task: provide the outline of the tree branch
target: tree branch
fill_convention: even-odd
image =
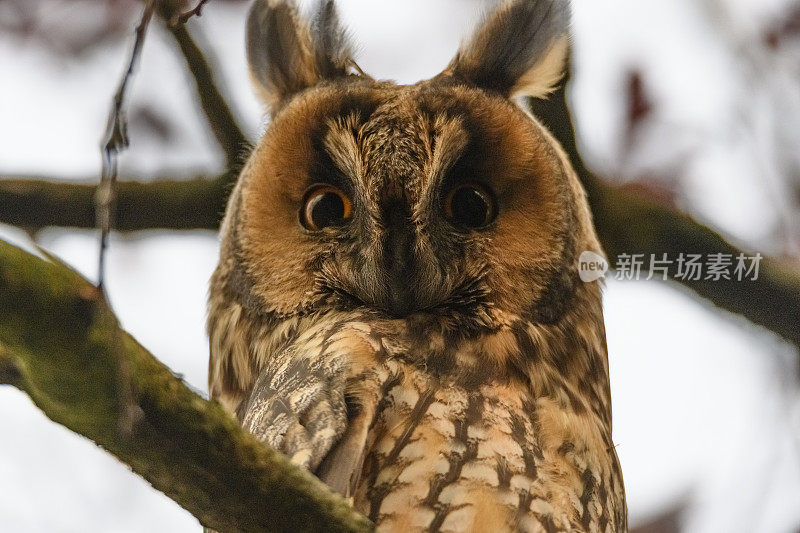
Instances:
[[[247,151],[249,144],[232,111],[227,99],[216,82],[211,62],[201,49],[184,24],[175,24],[174,19],[183,15],[175,7],[174,2],[162,1],[159,4],[159,15],[165,21],[167,29],[178,46],[193,79],[202,110],[217,141],[224,152],[228,169],[237,169]],[[203,7],[201,2],[198,7]]]
[[[216,404],[200,398],[119,327],[100,290],[54,258],[43,260],[0,240],[0,377],[24,390],[49,418],[95,441],[199,519],[205,525],[221,532],[270,531],[369,532],[373,526],[307,471],[290,464],[283,455],[255,440]]]
[[[547,100],[531,100],[531,110],[555,136],[565,149],[586,190],[599,238],[612,264],[620,254],[642,254],[649,258],[651,253],[660,258],[665,253],[674,260],[680,253],[708,255],[718,253],[737,255],[742,251],[728,242],[716,232],[668,206],[607,183],[596,176],[587,168],[577,148],[575,133],[566,98],[566,82]],[[765,258],[761,262],[758,280],[703,280],[673,279],[718,307],[737,314],[780,335],[800,347],[800,274],[774,260]]]
[[[200,229],[217,229],[225,208],[225,202],[232,184],[234,177],[227,173],[211,178],[177,179],[159,178],[148,181],[119,181],[116,186],[115,229],[123,232],[152,229],[172,229],[177,230]],[[96,188],[88,179],[83,182],[58,182],[36,178],[10,178],[0,179],[0,222],[17,226],[33,232],[49,226],[81,228],[95,228],[94,200]]]

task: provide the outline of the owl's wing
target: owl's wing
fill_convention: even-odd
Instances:
[[[262,441],[286,454],[292,462],[313,471],[345,432],[348,424],[344,392],[345,388],[343,369],[330,365],[331,360],[296,357],[287,354],[282,365],[268,365],[262,371],[242,412],[242,426]]]
[[[303,466],[314,472],[334,490],[349,497],[358,483],[365,456],[371,445],[372,427],[379,402],[383,395],[383,383],[398,378],[384,369],[380,373],[376,370],[378,355],[385,352],[380,336],[363,323],[331,319],[304,331],[300,337],[281,351],[270,356],[263,367],[248,399],[241,407],[239,414],[243,427],[271,446],[285,453],[293,463]]]
[[[375,437],[370,432],[374,416],[374,409],[363,409],[360,413],[351,421],[345,434],[320,465],[316,472],[317,476],[333,490],[346,498],[352,496],[359,482],[365,457]]]

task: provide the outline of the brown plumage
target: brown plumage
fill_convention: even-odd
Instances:
[[[210,394],[238,416],[245,428],[315,473],[385,531],[625,531],[626,512],[621,473],[612,439],[608,368],[600,286],[579,281],[576,258],[584,250],[600,252],[582,188],[563,151],[548,132],[509,98],[516,96],[544,96],[560,72],[565,55],[569,5],[563,0],[513,0],[498,7],[440,76],[410,86],[374,81],[355,67],[331,2],[323,1],[313,24],[302,22],[291,4],[262,0],[254,3],[248,22],[248,53],[253,77],[272,113],[270,124],[247,163],[232,194],[223,226],[220,263],[210,283]]]

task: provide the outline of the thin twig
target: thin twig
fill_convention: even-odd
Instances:
[[[102,290],[104,286],[105,270],[105,257],[108,244],[108,237],[113,224],[113,209],[118,168],[118,154],[128,147],[127,122],[124,108],[127,89],[142,51],[149,23],[155,11],[156,0],[148,0],[144,8],[135,32],[135,38],[127,66],[113,99],[111,109],[109,113],[107,129],[104,137],[105,141],[102,147],[102,171],[100,184],[97,190],[96,199],[96,209],[97,223],[101,232],[98,268],[98,285]]]
[[[170,21],[170,25],[174,26],[176,25],[185,24],[190,18],[194,16],[201,17],[203,7],[207,4],[209,0],[199,0],[194,8],[182,13],[178,14]]]

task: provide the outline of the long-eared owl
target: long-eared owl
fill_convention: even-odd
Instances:
[[[560,145],[521,105],[524,97],[545,97],[561,77],[568,47],[569,3],[565,0],[508,0],[497,5],[439,75],[409,86],[375,80],[358,67],[331,0],[322,1],[307,21],[288,0],[256,0],[248,14],[246,44],[251,77],[271,116],[266,131],[247,160],[230,198],[222,229],[221,259],[210,283],[210,394],[236,416],[247,430],[317,475],[375,523],[380,531],[625,531],[626,509],[621,471],[612,439],[608,365],[600,285],[580,282],[577,262],[582,251],[601,253],[582,187]]]

